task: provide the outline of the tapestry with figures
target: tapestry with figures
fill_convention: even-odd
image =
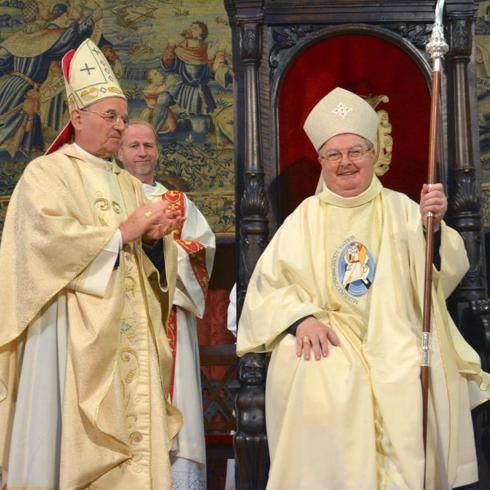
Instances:
[[[68,119],[60,61],[65,53],[89,37],[99,46],[112,66],[128,98],[130,118],[144,119],[154,125],[162,149],[156,178],[169,188],[185,191],[201,210],[216,233],[223,236],[234,235],[233,107],[232,102],[231,35],[222,0],[60,0],[2,0],[0,7],[0,230],[10,196],[27,163],[43,153]]]
[[[490,228],[490,0],[479,1],[475,33],[475,42],[476,86],[478,101],[478,114],[480,145],[480,159],[482,171],[482,197],[483,223],[485,228]]]

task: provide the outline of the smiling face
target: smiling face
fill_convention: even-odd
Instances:
[[[134,123],[127,128],[122,140],[118,155],[119,159],[127,171],[144,183],[151,185],[154,180],[154,173],[158,158],[158,149],[153,130],[149,127],[143,124]]]
[[[119,146],[123,133],[126,128],[124,120],[127,120],[127,100],[117,97],[111,97],[92,104],[82,110],[74,109],[70,110],[70,119],[75,129],[75,142],[82,148],[92,154],[101,158],[107,158],[117,154]],[[112,114],[117,116],[115,122],[110,122],[99,114]]]
[[[374,171],[375,153],[374,148],[368,149],[368,145],[365,139],[355,134],[345,133],[333,137],[326,142],[319,151],[319,161],[322,167],[322,171],[325,182],[328,188],[334,193],[343,197],[353,197],[358,195],[368,188],[373,177]],[[339,152],[341,152],[341,158],[337,161],[329,161],[328,157]]]

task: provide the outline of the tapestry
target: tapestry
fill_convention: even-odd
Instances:
[[[234,188],[233,79],[231,55],[231,33],[222,0],[69,0],[2,0],[0,4],[0,230],[3,223],[9,198],[27,163],[44,152],[68,119],[60,61],[64,54],[89,37],[99,46],[111,65],[128,99],[130,118],[142,119],[151,123],[157,131],[161,152],[156,178],[166,186],[186,192],[203,213],[218,236],[234,236]]]
[[[490,228],[490,0],[479,1],[475,33],[475,56],[477,93],[478,103],[478,117],[480,149],[480,159],[482,171],[482,203],[483,225],[486,228]]]

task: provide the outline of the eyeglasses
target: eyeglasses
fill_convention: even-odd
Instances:
[[[102,118],[111,125],[116,125],[119,120],[120,120],[126,128],[129,124],[129,119],[128,115],[118,115],[115,111],[111,110],[104,112],[100,112],[84,108],[80,111],[91,113],[94,113]]]
[[[354,162],[359,161],[363,158],[366,153],[373,148],[362,148],[354,147],[349,149],[346,151],[341,151],[337,150],[327,151],[326,155],[320,156],[320,160],[325,160],[329,163],[339,163],[342,159],[345,152],[349,160]]]

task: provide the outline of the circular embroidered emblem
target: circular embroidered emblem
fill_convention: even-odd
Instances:
[[[337,270],[339,279],[343,289],[351,296],[358,297],[365,295],[372,284],[375,276],[376,265],[371,254],[365,245],[357,241],[351,241],[345,245],[340,254],[338,260]]]

